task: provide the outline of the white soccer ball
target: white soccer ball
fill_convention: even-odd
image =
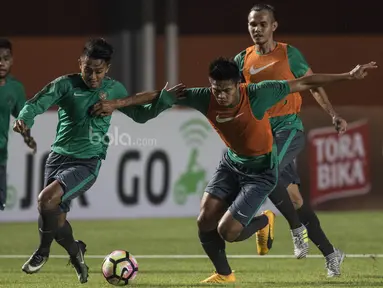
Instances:
[[[138,271],[138,264],[136,260],[133,255],[126,251],[122,250],[116,250],[111,253],[103,259],[102,267],[102,271],[103,275],[107,282],[115,286],[123,286],[128,285],[129,281],[135,279],[137,275]]]

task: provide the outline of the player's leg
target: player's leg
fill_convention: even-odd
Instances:
[[[57,230],[55,237],[56,242],[61,246],[67,251],[68,255],[73,256],[77,255],[80,248],[82,251],[84,255],[86,251],[86,247],[85,243],[80,240],[75,240],[73,235],[73,231],[71,226],[69,222],[66,218],[67,213],[62,213],[59,218],[59,227]]]
[[[276,185],[277,178],[276,171],[271,169],[259,174],[254,174],[250,176],[241,176],[240,181],[241,188],[240,192],[219,223],[218,230],[222,238],[229,242],[238,242],[242,239],[244,231],[251,229],[253,234],[258,230],[263,229],[268,226],[269,233],[268,238],[264,240],[269,243],[269,250],[272,244],[274,231],[273,230],[274,225],[270,225],[268,216],[263,214],[263,215],[253,218]]]
[[[22,270],[28,274],[37,273],[43,266],[48,260],[51,243],[53,242],[54,234],[52,233],[43,233],[45,232],[43,228],[44,224],[43,218],[40,212],[38,220],[38,230],[40,238],[40,243],[39,247],[25,263],[22,267]],[[55,176],[61,172],[61,165],[64,165],[63,157],[55,153],[51,152],[48,157],[45,165],[44,182],[44,190],[51,191],[52,194],[56,193],[59,199],[58,203],[62,202],[61,201],[61,197],[63,194],[62,188],[59,182],[55,180]],[[59,216],[52,218],[57,220]],[[57,212],[58,215],[62,213]]]
[[[197,220],[198,228],[198,233],[202,247],[215,267],[215,273],[201,282],[206,283],[228,283],[236,281],[228,262],[225,250],[226,245],[224,240],[222,239],[217,230],[218,223],[228,207],[227,202],[230,202],[231,200],[239,190],[239,183],[235,175],[227,168],[225,164],[221,161],[215,173],[207,186],[201,201],[200,212]]]
[[[1,211],[5,209],[6,200],[7,194],[7,183],[6,166],[4,165],[0,165],[0,209]]]
[[[302,222],[307,228],[309,237],[312,242],[316,245],[323,255],[325,257],[327,273],[328,277],[341,276],[341,265],[344,261],[345,255],[342,251],[334,247],[327,237],[321,226],[320,221],[312,208],[310,204],[303,201],[303,203],[297,210],[299,216]],[[291,196],[297,198],[297,195],[300,194],[298,185],[292,185],[287,188]]]
[[[279,182],[276,187],[270,195],[269,194],[269,199],[284,217],[287,221],[291,230],[293,230],[302,227],[302,224],[300,220],[296,210],[294,204],[289,196],[289,194],[284,186]]]
[[[294,183],[299,180],[296,170],[290,168],[295,167],[294,160],[297,155],[301,152],[304,147],[305,139],[304,132],[297,130],[287,130],[285,131],[280,131],[274,135],[278,150],[279,159],[280,163],[279,168],[280,173],[279,178],[279,182],[277,187],[270,196],[270,198],[275,205],[288,222],[290,226],[290,230],[292,235],[294,247],[294,255],[299,259],[305,258],[307,256],[309,249],[307,229],[301,222],[294,203],[300,202],[297,199],[289,197],[289,199],[285,196],[290,196],[286,189],[291,183]]]
[[[37,273],[48,260],[51,245],[58,227],[58,218],[61,213],[59,206],[63,194],[63,190],[59,182],[56,179],[41,191],[38,197],[38,209],[39,213],[38,226],[40,238],[40,244],[38,248],[22,267],[22,270],[28,274]]]
[[[341,274],[340,267],[344,259],[345,255],[343,252],[333,246],[327,237],[322,228],[319,220],[316,214],[312,208],[309,204],[304,202],[300,193],[299,184],[299,178],[295,178],[295,180],[286,188],[296,208],[301,221],[307,229],[309,239],[315,244],[325,257],[327,272],[329,277],[339,276]],[[295,167],[290,169],[296,169]]]
[[[329,276],[336,276],[340,275],[340,266],[344,259],[344,253],[333,247],[321,227],[319,219],[309,204],[304,202],[299,189],[300,181],[299,175],[298,175],[294,159],[295,159],[304,146],[305,137],[303,132],[298,131],[286,152],[280,166],[284,166],[280,176],[280,182],[287,190],[290,198],[296,210],[300,220],[306,228],[308,233],[308,237],[319,249],[325,257]],[[295,233],[298,237],[294,237],[294,229],[292,230],[295,246],[296,255],[300,254],[300,250],[302,251],[305,244],[298,245],[303,242],[299,239],[299,234]],[[276,136],[276,139],[283,139],[286,133],[283,133]]]
[[[65,189],[64,194],[61,199],[60,208],[64,213],[68,213],[70,209],[70,204],[72,200],[83,194],[93,186],[97,178],[101,164],[101,160],[97,158],[91,159],[68,159],[67,164],[71,166],[60,174],[60,181],[64,183]],[[84,255],[86,251],[86,244],[81,241],[74,241],[73,232],[68,221],[63,217],[60,224],[64,224],[61,229],[56,231],[55,237],[63,237],[57,242],[66,249],[70,257],[70,261],[76,272],[80,283],[84,283],[87,282],[88,274],[88,267],[85,262]]]
[[[34,273],[38,272],[48,259],[50,246],[57,233],[62,233],[60,224],[64,224],[65,215],[69,210],[70,201],[82,194],[91,187],[94,183],[98,174],[100,163],[99,159],[83,159],[79,160],[64,156],[55,153],[51,153],[47,161],[45,175],[46,183],[52,182],[39,194],[39,206],[42,212],[39,220],[40,246],[32,256],[23,266],[23,270],[27,273]],[[66,236],[72,239],[65,241],[66,248],[70,256],[70,260],[76,271],[80,282],[86,283],[88,275],[88,268],[84,262],[85,244],[80,241],[73,244],[73,237],[71,229],[66,231]],[[58,213],[54,215],[50,215],[48,218],[44,217],[45,211],[50,204],[50,209]],[[51,223],[50,229],[46,228],[47,220]],[[50,200],[54,194],[55,196],[54,201]]]

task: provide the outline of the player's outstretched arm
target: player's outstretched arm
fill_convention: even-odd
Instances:
[[[166,110],[172,107],[176,101],[177,97],[179,97],[181,92],[185,87],[182,83],[175,86],[167,89],[167,85],[162,89],[160,95],[152,103],[145,105],[139,105],[120,108],[118,110],[126,115],[136,122],[140,123],[144,123],[156,117],[161,113]]]
[[[202,87],[200,88],[189,88],[183,89],[177,97],[177,99],[175,104],[181,106],[192,108],[200,112],[204,115],[206,115],[209,107],[211,95],[212,95],[211,90],[211,89],[206,87]]]
[[[290,93],[299,92],[327,85],[329,84],[346,80],[362,79],[366,77],[369,70],[376,69],[377,67],[376,62],[371,62],[367,64],[358,65],[352,70],[350,72],[338,74],[315,74],[307,76],[302,77],[297,79],[287,81],[289,85],[290,89]]]
[[[160,91],[142,92],[128,96],[122,96],[128,94],[125,88],[122,84],[117,87],[118,95],[116,99],[108,100],[103,100],[92,106],[89,113],[93,116],[99,116],[103,117],[112,115],[113,111],[118,110],[136,122],[140,123],[144,123],[156,117],[161,113],[172,106],[176,102],[175,97],[168,91],[175,91],[179,93],[178,91],[184,89],[184,84],[179,84],[171,88],[167,88],[167,83],[165,88]]]
[[[57,79],[47,85],[31,99],[25,103],[24,107],[21,110],[14,124],[13,129],[14,131],[23,134],[27,133],[25,132],[32,127],[34,123],[34,118],[38,115],[42,114],[55,104],[58,103],[62,96],[67,94],[68,88],[64,80],[61,80]]]
[[[322,108],[323,110],[329,114],[335,127],[335,128],[340,134],[345,132],[347,128],[347,121],[344,119],[336,112],[331,103],[324,88],[322,87],[318,87],[310,89],[310,91],[312,95],[316,101]],[[306,72],[305,76],[309,76],[314,74],[313,73],[312,69],[310,69]]]

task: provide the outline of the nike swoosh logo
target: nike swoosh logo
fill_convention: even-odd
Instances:
[[[256,74],[273,65],[279,61],[275,61],[273,62],[272,62],[264,66],[259,68],[254,68],[252,65],[251,68],[250,67],[249,72],[251,75],[255,75]]]
[[[247,218],[248,217],[239,211],[236,213],[243,217]]]
[[[45,263],[44,261],[41,265],[37,266],[34,267],[34,266],[29,265],[28,269],[30,272],[34,272],[40,270],[38,269],[42,269],[41,268]]]
[[[236,118],[237,118],[243,114],[245,113],[241,113],[239,114],[234,117],[220,118],[218,114],[216,117],[216,121],[219,123],[224,123],[226,122],[231,121]]]

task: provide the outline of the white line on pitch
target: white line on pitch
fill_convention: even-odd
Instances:
[[[136,255],[132,254],[138,259],[204,259],[208,257],[205,255]],[[229,255],[226,257],[233,259],[254,259],[258,258],[260,259],[264,258],[273,259],[295,259],[294,255],[266,255],[262,256],[256,255]],[[346,258],[383,258],[383,254],[346,254]],[[29,258],[31,255],[0,255],[0,259],[12,259]],[[86,258],[91,259],[103,259],[107,255],[86,255]],[[49,258],[68,258],[68,255],[50,255]],[[323,255],[308,255],[307,258],[323,258]]]

